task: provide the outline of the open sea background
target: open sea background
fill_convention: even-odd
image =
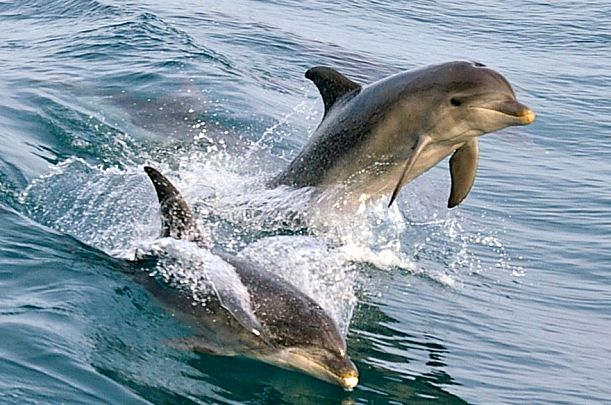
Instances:
[[[611,4],[607,1],[344,1],[196,1],[0,0],[0,403],[245,403],[262,404],[293,403],[611,403]],[[483,136],[479,169],[473,192],[456,210],[445,209],[450,186],[446,161],[404,188],[395,207],[387,211],[383,202],[354,217],[330,220],[324,227],[309,229],[292,218],[307,195],[286,189],[267,190],[263,184],[296,155],[320,120],[323,105],[315,88],[302,74],[313,65],[331,65],[360,83],[368,83],[397,72],[456,59],[477,60],[503,73],[515,88],[519,100],[538,112],[535,124]],[[124,257],[154,241],[160,225],[154,192],[141,168],[150,163],[168,175],[193,205],[210,240],[218,246],[262,262],[299,285],[328,309],[347,332],[349,352],[361,373],[360,385],[350,393],[318,380],[247,359],[206,356],[178,350],[167,344],[170,339],[189,335],[189,325],[182,324],[124,272]]]

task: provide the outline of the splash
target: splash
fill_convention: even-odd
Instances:
[[[117,253],[139,240],[151,239],[158,233],[160,222],[154,204],[154,197],[144,181],[144,174],[136,167],[130,167],[124,170],[94,166],[79,158],[70,158],[53,167],[50,172],[31,182],[21,194],[19,200],[33,219],[40,223],[71,235],[88,244],[105,251],[110,254]]]
[[[250,306],[235,276],[213,254],[176,241],[157,241],[160,227],[158,204],[152,187],[138,163],[144,162],[157,168],[170,178],[193,208],[205,238],[210,245],[255,261],[299,288],[326,309],[346,333],[359,290],[367,290],[366,282],[356,274],[373,270],[396,271],[427,278],[445,287],[458,288],[473,274],[498,269],[509,272],[514,277],[523,277],[524,269],[514,266],[500,239],[494,232],[482,229],[471,231],[470,219],[439,208],[444,205],[434,199],[441,186],[434,181],[418,179],[406,191],[401,211],[396,203],[389,209],[385,200],[371,202],[361,201],[355,213],[347,216],[315,208],[316,190],[311,188],[295,189],[283,186],[273,189],[264,186],[270,175],[262,161],[268,160],[279,132],[287,130],[290,120],[314,115],[313,110],[302,100],[281,120],[267,129],[257,142],[249,142],[215,122],[198,121],[192,125],[196,133],[188,143],[174,141],[162,147],[144,148],[135,159],[132,152],[119,168],[93,164],[75,156],[51,167],[48,173],[31,182],[18,198],[29,215],[38,222],[71,235],[116,257],[132,258],[140,251],[156,252],[164,257],[155,275],[166,282],[189,288],[196,302],[212,292],[223,302],[238,302],[236,307],[246,311]],[[130,142],[120,142],[116,146],[121,151],[129,148]],[[491,252],[496,257],[494,265],[489,265]]]
[[[239,253],[240,256],[253,261],[267,269],[272,269],[293,285],[301,289],[304,293],[312,298],[332,316],[345,336],[347,334],[349,323],[356,304],[356,269],[347,259],[340,249],[329,247],[324,241],[306,236],[278,236],[262,239],[250,245]]]

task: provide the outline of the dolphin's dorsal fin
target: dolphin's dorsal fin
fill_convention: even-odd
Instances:
[[[144,170],[151,180],[155,188],[159,200],[162,220],[162,237],[169,237],[191,241],[205,245],[190,208],[179,192],[166,177],[152,167],[145,166]],[[264,342],[269,342],[267,336],[262,334],[265,330],[260,324],[253,313],[248,302],[248,310],[241,300],[236,298],[234,290],[228,290],[224,284],[226,280],[223,276],[215,277],[209,273],[208,278],[219,301],[220,305],[230,313],[237,322],[250,332],[254,334]],[[215,252],[229,267],[235,265],[228,260],[230,256]],[[210,349],[215,353],[215,349]]]
[[[476,175],[478,160],[478,142],[477,138],[473,138],[458,149],[454,153],[450,160],[450,171],[452,183],[450,196],[448,202],[448,208],[452,208],[458,205],[468,194],[474,183]]]
[[[198,228],[191,210],[181,195],[168,179],[155,169],[145,165],[144,170],[151,180],[155,188],[160,205],[162,225],[162,229],[161,236],[192,241],[201,241],[201,234]]]
[[[304,76],[311,80],[317,87],[322,97],[325,109],[324,116],[326,116],[328,112],[335,102],[344,95],[353,91],[359,92],[362,86],[354,82],[332,68],[322,66],[318,66],[309,69]]]

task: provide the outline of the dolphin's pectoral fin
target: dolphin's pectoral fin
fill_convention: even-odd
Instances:
[[[191,210],[181,195],[168,179],[155,169],[151,167],[145,166],[144,170],[151,180],[155,188],[160,205],[162,224],[162,236],[193,241],[201,241],[201,234],[198,228]]]
[[[448,202],[448,208],[453,208],[463,201],[468,194],[474,183],[477,169],[478,157],[478,138],[474,138],[467,142],[460,148],[456,150],[450,160],[450,171],[452,183],[450,196]]]
[[[166,341],[169,346],[180,350],[191,351],[208,354],[228,356],[233,356],[237,354],[211,342],[206,341],[204,338],[193,336],[193,337],[177,339],[173,339]]]
[[[267,331],[260,323],[250,308],[245,307],[245,303],[239,302],[235,297],[227,294],[227,290],[216,288],[216,292],[222,307],[244,328],[265,343],[269,343],[270,341]]]
[[[390,207],[396,198],[403,184],[405,178],[408,177],[416,161],[421,154],[424,149],[431,141],[431,137],[425,135],[421,135],[418,140],[407,162],[400,178],[393,192],[388,206]]]
[[[309,69],[304,76],[311,80],[317,87],[322,96],[325,109],[324,115],[326,116],[333,104],[340,98],[346,94],[353,91],[360,91],[361,87],[359,84],[354,82],[335,70],[328,67],[318,66]]]
[[[234,319],[244,328],[265,343],[271,342],[268,330],[261,325],[252,309],[250,302],[242,300],[239,296],[235,294],[235,285],[229,291],[223,284],[223,280],[213,280],[216,294],[222,307],[229,312]],[[214,252],[225,261],[236,268],[243,266],[237,258],[219,251]]]

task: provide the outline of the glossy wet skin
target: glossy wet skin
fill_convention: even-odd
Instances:
[[[353,200],[361,195],[372,197],[387,195],[427,170],[474,138],[509,126],[530,124],[534,119],[534,113],[527,107],[517,101],[513,89],[502,75],[478,63],[466,62],[451,62],[397,74],[350,93],[333,104],[304,149],[285,170],[274,180],[273,185],[284,184],[295,187],[344,185],[349,192],[348,197]],[[427,137],[408,171],[405,166],[423,136]]]
[[[206,298],[206,306],[194,300],[190,292],[164,287],[145,273],[133,275],[175,314],[194,326],[197,331],[195,336],[180,341],[175,346],[218,355],[243,355],[285,368],[301,371],[351,390],[358,382],[358,371],[347,355],[345,341],[333,319],[315,301],[275,274],[245,259],[220,252],[214,252],[223,261],[217,265],[231,265],[247,292],[251,308],[244,308],[239,302],[228,296],[210,293]],[[167,178],[151,167],[144,167],[155,188],[160,204],[162,219],[162,236],[188,240],[204,244],[190,208],[178,191]]]
[[[281,367],[302,371],[329,382],[338,384],[347,389],[353,388],[358,381],[358,371],[347,355],[346,343],[335,323],[324,310],[310,298],[276,276],[261,269],[242,259],[227,255],[222,255],[223,259],[234,266],[240,278],[248,290],[255,315],[263,327],[262,336],[269,343],[265,348],[251,352],[250,356]]]
[[[337,160],[321,182],[327,184],[338,181],[355,180],[352,175],[363,168],[372,167],[378,162],[390,163],[387,173],[392,172],[392,164],[400,164],[407,161],[420,136],[428,134],[433,140],[423,151],[425,158],[420,161],[410,180],[427,170],[458,148],[469,139],[513,125],[521,125],[532,121],[532,112],[516,100],[513,90],[505,78],[493,70],[466,62],[453,62],[395,75],[367,87],[348,105],[336,113],[340,121],[346,121],[347,115],[359,114],[368,122],[373,122],[371,129],[361,136],[351,149],[344,152],[345,159]],[[388,186],[381,190],[368,188],[366,192],[388,193]],[[326,130],[328,125],[337,125],[332,119],[327,125],[323,120],[320,129]],[[384,176],[384,171],[378,169],[375,176]],[[399,178],[388,179],[393,186]],[[368,175],[372,172],[365,169],[364,174]],[[352,126],[351,131],[358,130]]]
[[[259,360],[280,367],[305,373],[328,382],[339,385],[346,389],[352,389],[358,382],[358,371],[347,354],[345,341],[333,321],[320,306],[297,290],[280,282],[274,277],[269,278],[267,272],[252,274],[254,267],[246,268],[237,263],[236,272],[241,275],[246,275],[245,284],[249,291],[254,312],[262,329],[255,333],[248,329],[211,294],[205,306],[193,305],[192,297],[184,292],[165,287],[145,273],[134,275],[148,290],[176,316],[194,327],[195,336],[172,343],[175,347],[212,354],[233,356],[240,355]],[[269,286],[270,292],[261,294],[265,285]],[[286,305],[293,307],[287,310]],[[274,294],[281,292],[280,296]]]

